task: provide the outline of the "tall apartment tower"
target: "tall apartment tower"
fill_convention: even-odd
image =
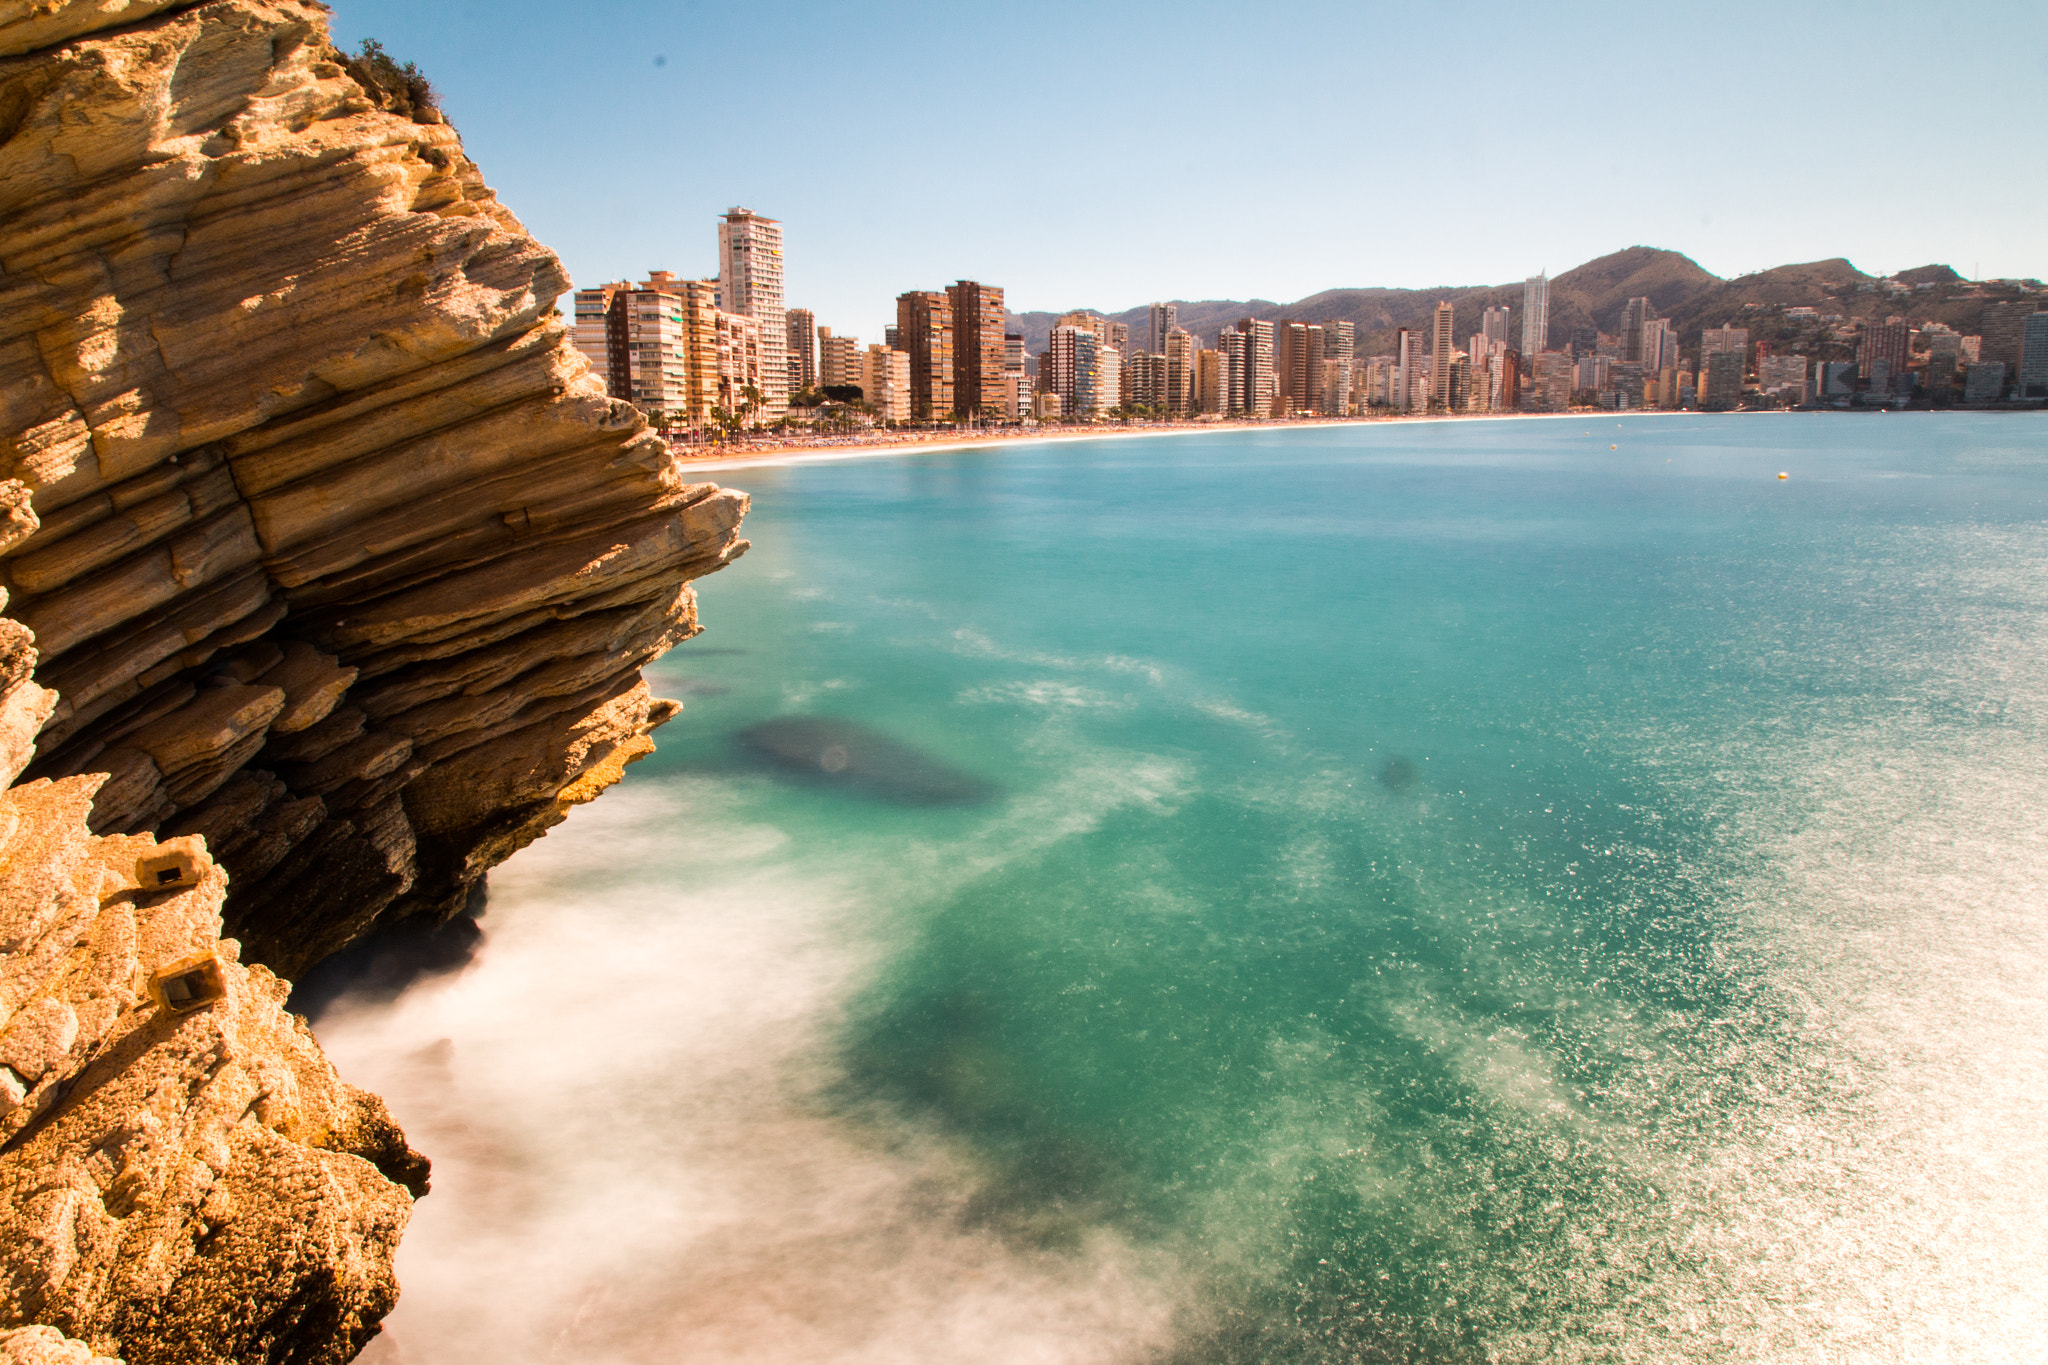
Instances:
[[[1239,368],[1239,389],[1234,395],[1233,411],[1260,417],[1271,415],[1276,389],[1274,359],[1275,328],[1273,323],[1245,317],[1235,326],[1242,339],[1243,353]]]
[[[1905,372],[1911,330],[1902,318],[1883,323],[1873,322],[1866,324],[1859,342],[1857,362],[1860,379],[1889,382]]]
[[[1410,407],[1415,381],[1421,362],[1419,337],[1413,329],[1399,328],[1396,337],[1395,367],[1391,380],[1393,390],[1389,401],[1397,410],[1406,410]]]
[[[785,312],[787,360],[791,393],[816,389],[818,382],[818,358],[816,346],[815,317],[812,311],[803,309],[790,309]]]
[[[608,316],[615,293],[631,288],[625,281],[619,281],[592,288],[580,289],[575,292],[575,319],[573,331],[573,341],[577,349],[588,361],[592,371],[605,382],[610,393],[610,371],[608,341]],[[624,398],[625,394],[612,392],[611,396]]]
[[[1324,333],[1320,325],[1283,319],[1276,327],[1276,384],[1283,410],[1288,413],[1318,410],[1321,367],[1324,356]]]
[[[1540,271],[1538,276],[1527,278],[1524,288],[1521,352],[1526,360],[1533,364],[1533,357],[1549,349],[1548,298],[1548,283],[1546,273]]]
[[[1188,415],[1196,410],[1198,399],[1195,340],[1191,334],[1176,326],[1169,330],[1165,339],[1164,366],[1165,407],[1171,415]]]
[[[818,329],[819,365],[819,387],[863,386],[863,361],[859,338],[849,335],[834,335],[828,327]]]
[[[1030,399],[1030,381],[1027,370],[1027,353],[1024,339],[1021,334],[1006,334],[1004,338],[1004,383],[1003,396],[1005,417],[1011,420],[1020,420],[1028,414]]]
[[[935,291],[911,291],[897,297],[897,347],[910,356],[909,406],[910,420],[923,422],[944,419],[954,412],[955,335],[952,306],[947,293]]]
[[[786,414],[788,393],[787,336],[785,317],[783,236],[781,222],[755,214],[747,208],[733,207],[721,218],[719,226],[719,308],[728,313],[751,318],[758,324],[761,364],[762,420],[772,421]]]
[[[1624,363],[1642,363],[1644,359],[1643,350],[1643,336],[1644,326],[1651,316],[1651,302],[1648,297],[1639,296],[1628,299],[1625,305],[1621,326],[1621,358]]]
[[[1508,307],[1488,307],[1483,311],[1481,335],[1487,343],[1499,343],[1505,347],[1513,346],[1513,341],[1509,333],[1509,326],[1511,311]]]
[[[607,334],[608,388],[611,395],[634,403],[657,428],[672,428],[687,425],[689,349],[680,283],[668,272],[656,271],[641,285],[616,287],[606,314]]]
[[[1357,395],[1350,378],[1355,359],[1355,323],[1343,320],[1323,322],[1323,356],[1326,364],[1333,362],[1341,364],[1345,376],[1342,396],[1334,395],[1326,378],[1319,408],[1325,415],[1338,416],[1346,415]]]
[[[1003,289],[963,280],[946,289],[954,326],[953,365],[954,409],[961,418],[972,420],[987,414],[999,416],[1005,412],[1005,310]]]
[[[1746,368],[1748,356],[1749,334],[1747,329],[1725,326],[1718,328],[1707,328],[1702,330],[1700,357],[1700,368],[1703,373],[1707,370],[1709,358],[1717,354],[1732,353],[1740,357],[1742,366]]]
[[[1149,309],[1148,349],[1154,353],[1166,354],[1166,338],[1177,328],[1177,305],[1173,303],[1155,303]]]
[[[1453,335],[1455,323],[1453,305],[1447,299],[1436,306],[1433,318],[1431,354],[1431,400],[1436,407],[1447,408],[1452,405],[1452,364],[1454,348]]]

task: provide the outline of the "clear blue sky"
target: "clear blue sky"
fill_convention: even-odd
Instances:
[[[1873,274],[1939,261],[1982,276],[2048,276],[2048,193],[2041,168],[2048,88],[2040,2],[1674,5],[1598,4],[1120,3],[1116,0],[868,4],[677,0],[333,0],[338,41],[375,37],[428,72],[490,183],[582,284],[659,269],[715,274],[715,217],[741,204],[785,222],[788,299],[837,329],[877,340],[897,293],[971,277],[1006,287],[1012,309],[1125,308],[1157,298],[1297,298],[1328,287],[1500,283],[1639,243],[1681,250],[1718,275],[1841,254]]]

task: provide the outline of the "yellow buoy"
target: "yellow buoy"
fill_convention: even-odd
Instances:
[[[1618,445],[1610,444],[1610,450],[1614,450],[1618,449]]]
[[[1789,474],[1786,472],[1779,472],[1776,477],[1780,480],[1785,480],[1789,478]]]

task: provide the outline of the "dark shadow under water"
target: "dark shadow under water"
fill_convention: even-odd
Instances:
[[[956,806],[983,803],[997,794],[995,785],[869,727],[839,718],[785,715],[740,730],[734,739],[742,754],[790,780],[892,804],[911,806]]]

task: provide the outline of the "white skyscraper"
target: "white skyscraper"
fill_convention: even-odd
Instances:
[[[753,318],[759,326],[763,404],[758,419],[770,423],[787,413],[787,344],[783,266],[783,239],[781,223],[734,206],[719,223],[719,308],[728,313]]]
[[[1521,354],[1527,363],[1533,363],[1528,359],[1548,349],[1548,287],[1547,274],[1541,271],[1538,276],[1525,280]]]

